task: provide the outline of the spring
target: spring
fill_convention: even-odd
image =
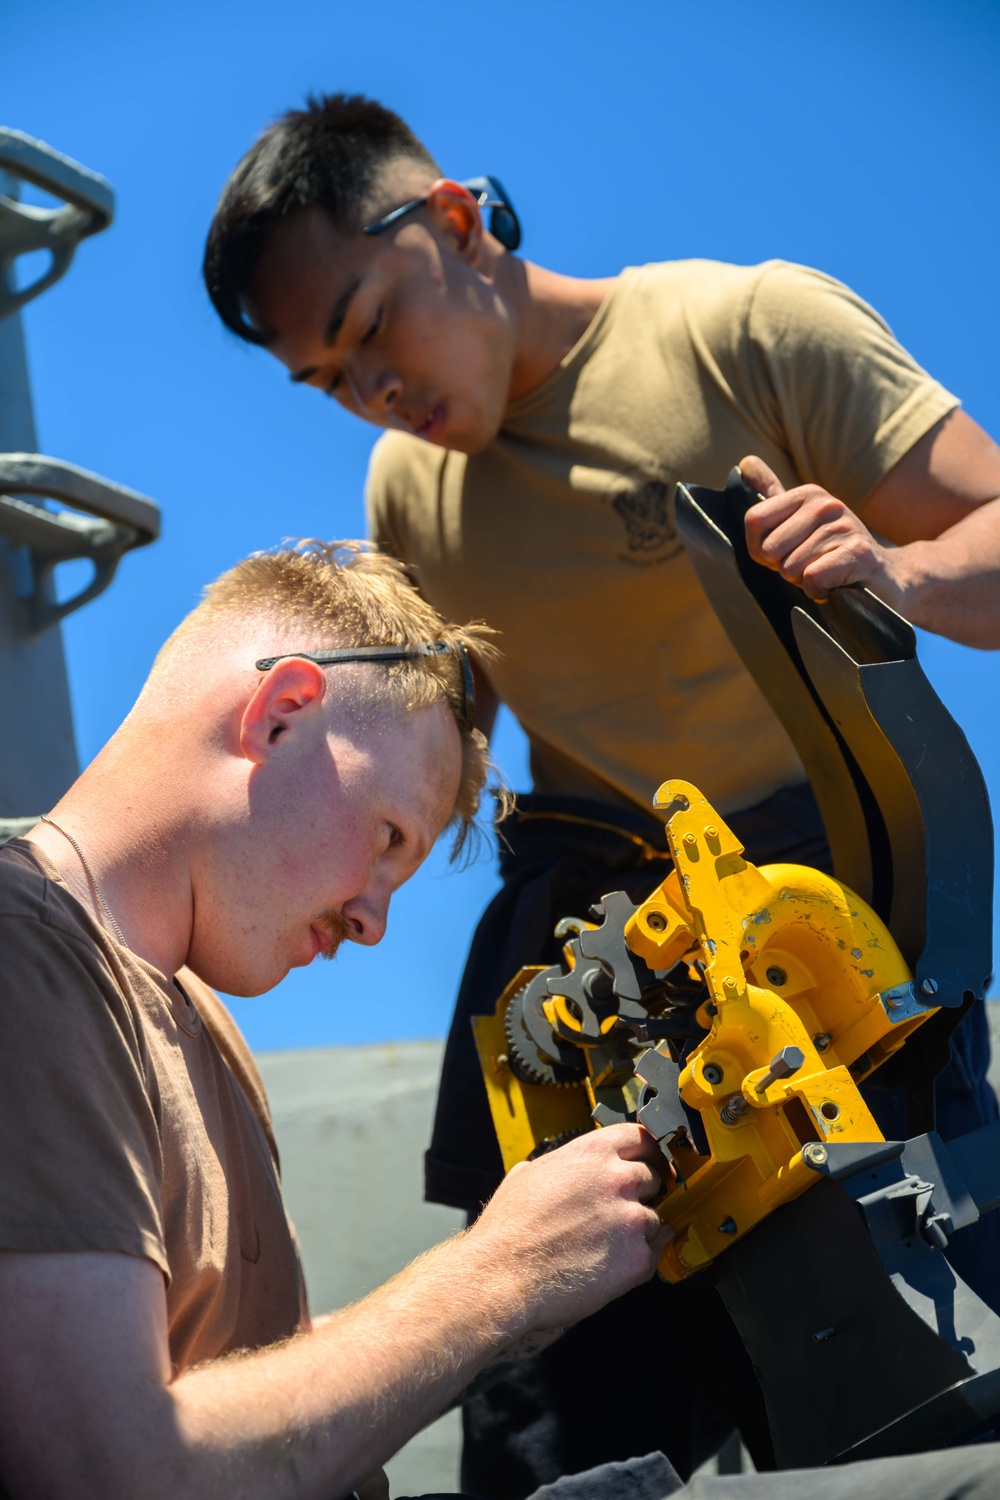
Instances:
[[[749,1106],[741,1094],[733,1094],[720,1112],[720,1118],[725,1125],[733,1125],[748,1112]]]

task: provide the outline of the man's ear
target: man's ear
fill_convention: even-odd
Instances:
[[[437,179],[428,192],[426,202],[433,222],[446,236],[459,255],[473,265],[478,264],[482,252],[484,230],[481,212],[473,194],[459,182],[449,179]]]
[[[269,759],[276,745],[283,741],[300,726],[313,719],[323,702],[327,684],[322,667],[306,659],[293,657],[278,662],[266,673],[255,689],[243,713],[240,731],[240,748],[245,758],[255,764],[262,765]]]

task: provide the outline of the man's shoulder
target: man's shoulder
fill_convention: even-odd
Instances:
[[[465,463],[464,456],[438,447],[406,433],[391,431],[383,434],[372,449],[365,490],[365,502],[368,534],[381,546],[397,553],[405,546],[405,537],[413,518],[434,501],[439,492],[444,466]]]
[[[78,905],[55,876],[46,859],[28,839],[18,838],[0,847],[0,919],[39,924],[60,930],[74,939],[85,940],[87,935],[77,917]]]
[[[375,444],[370,457],[368,473],[368,492],[380,495],[393,494],[400,486],[423,487],[436,483],[442,468],[449,456],[448,451],[404,432],[390,431],[383,434]]]
[[[628,268],[622,273],[623,301],[673,307],[681,310],[686,321],[723,319],[728,321],[749,315],[751,309],[784,309],[792,315],[799,304],[815,302],[818,298],[846,296],[858,301],[845,285],[823,271],[782,259],[773,258],[762,262],[747,265],[704,259],[691,259],[659,262]]]

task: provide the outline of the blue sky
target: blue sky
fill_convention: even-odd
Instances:
[[[89,760],[127,711],[161,640],[195,601],[202,584],[245,553],[289,535],[360,535],[362,482],[373,434],[312,392],[291,389],[277,366],[223,334],[200,286],[199,267],[205,231],[222,180],[261,127],[312,89],[365,91],[401,111],[452,175],[497,172],[523,215],[526,256],[569,273],[607,276],[626,264],[697,255],[749,264],[775,255],[817,266],[845,280],[883,312],[899,337],[989,431],[1000,434],[998,211],[1000,8],[976,3],[734,3],[676,4],[671,0],[506,0],[503,6],[385,0],[379,6],[218,0],[151,6],[112,0],[7,0],[0,17],[4,81],[1,122],[40,137],[109,178],[119,197],[114,227],[82,247],[69,277],[30,307],[25,318],[41,448],[152,495],[165,513],[162,541],[125,562],[111,591],[69,621],[65,633],[81,760]],[[495,883],[488,859],[457,875],[439,853],[396,899],[384,944],[296,973],[269,997],[234,1007],[254,1046],[281,1047],[443,1035],[468,936]],[[923,664],[971,739],[997,800],[1000,778],[996,731],[1000,660],[925,637]],[[509,720],[498,732],[497,755],[514,786],[525,786],[524,742]]]

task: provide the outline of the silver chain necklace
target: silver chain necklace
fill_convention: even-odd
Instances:
[[[116,938],[123,947],[129,948],[119,925],[106,900],[94,873],[77,840],[66,830],[48,816],[42,815],[40,821],[53,827],[67,839],[76,852],[92,884],[100,904]]]

